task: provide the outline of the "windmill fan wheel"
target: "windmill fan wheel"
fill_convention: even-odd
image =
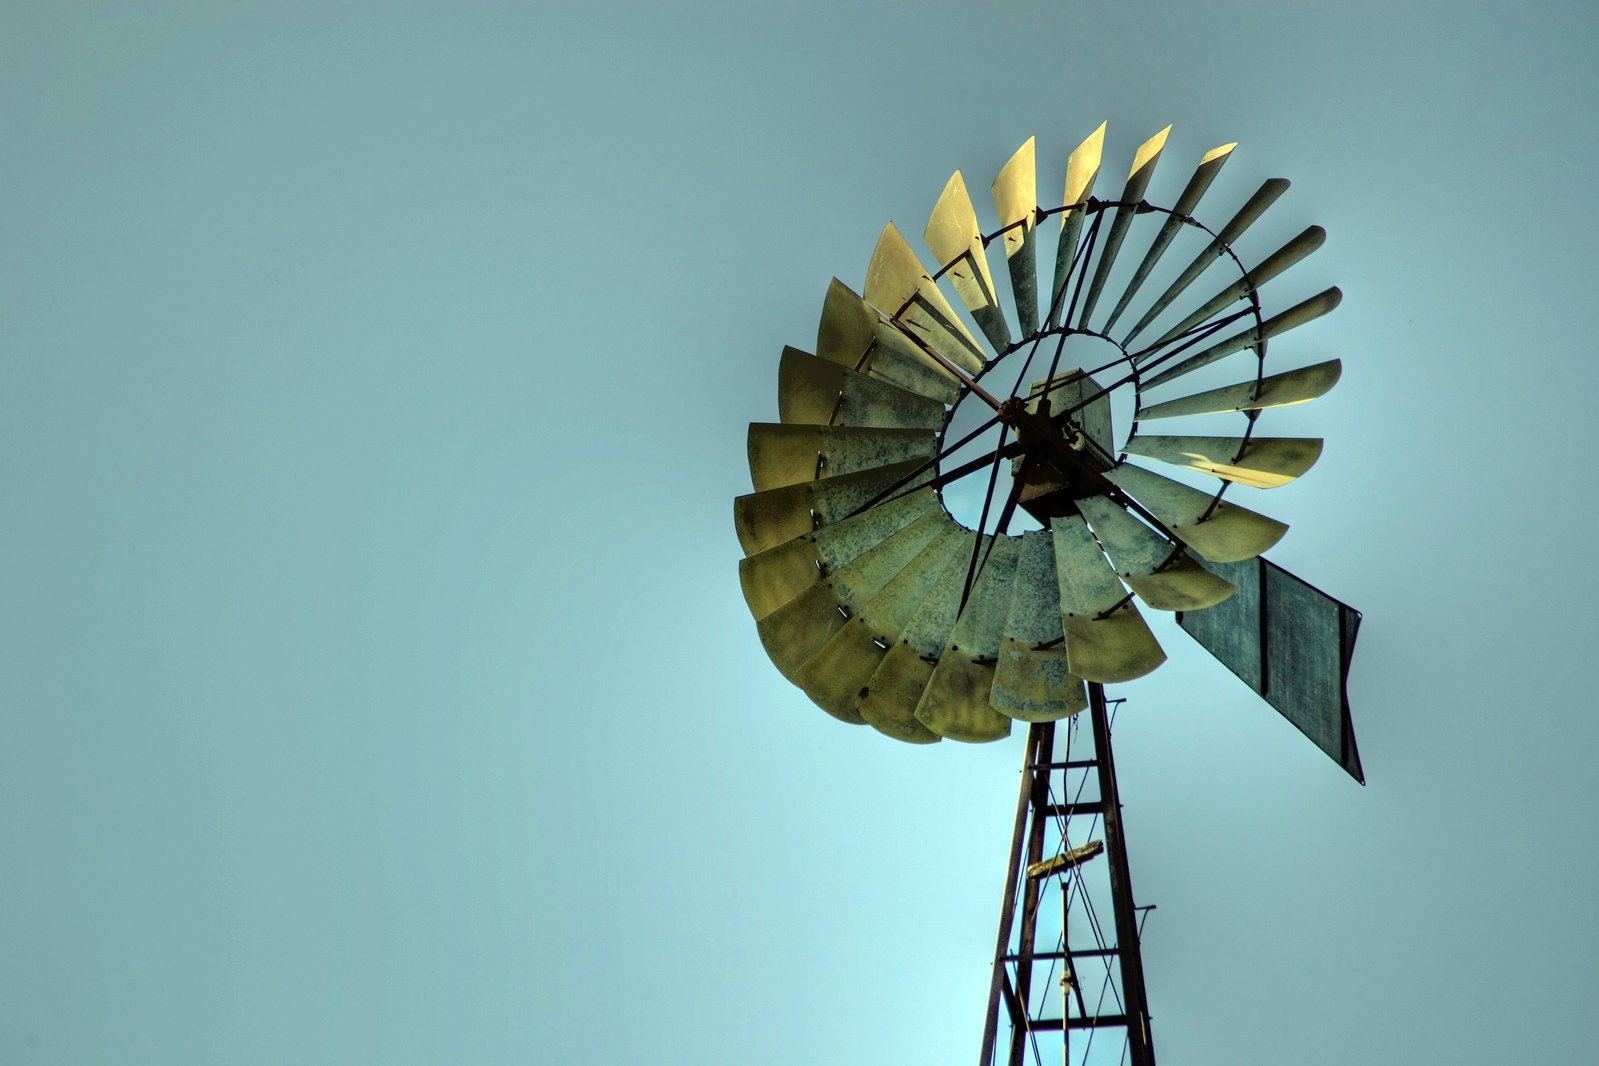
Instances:
[[[1268,179],[1218,231],[1192,215],[1235,145],[1205,153],[1171,208],[1144,200],[1170,127],[1141,145],[1117,199],[1095,198],[1105,131],[1103,124],[1068,156],[1061,207],[1038,206],[1032,138],[1004,165],[992,187],[999,229],[983,234],[960,171],[947,182],[923,234],[938,268],[931,273],[892,222],[881,233],[859,294],[835,278],[826,290],[814,354],[787,347],[779,363],[779,423],[749,426],[749,459],[754,491],[734,501],[742,587],[765,647],[777,668],[829,714],[909,742],[994,740],[1007,735],[1012,723],[1058,720],[1085,706],[1084,682],[1122,682],[1150,673],[1166,658],[1137,607],[1197,612],[1227,599],[1236,588],[1205,565],[1255,558],[1282,538],[1287,526],[1233,501],[1232,486],[1268,490],[1302,475],[1320,456],[1321,440],[1256,436],[1260,411],[1313,400],[1337,383],[1338,360],[1267,374],[1267,341],[1336,307],[1341,293],[1334,287],[1267,318],[1259,288],[1321,245],[1325,233],[1312,226],[1249,268],[1232,247],[1289,185]],[[967,476],[991,485],[975,529],[946,510],[946,490]],[[1159,435],[1161,419],[1229,416],[1238,436]],[[1165,252],[1180,242],[1200,249],[1158,296],[1146,298]],[[1130,389],[1131,431],[1118,445],[1112,436],[1111,396]],[[1041,292],[1036,262],[1043,232],[1058,230],[1051,285]],[[1073,366],[1072,338],[1093,338],[1110,360],[1093,367]],[[969,398],[987,418],[972,432],[955,433],[951,414]],[[1011,314],[1003,311],[988,256],[996,246],[1004,253]],[[1134,233],[1147,247],[1132,274],[1112,269]],[[1232,383],[1183,394],[1183,384],[1217,376]],[[1102,299],[1114,272],[1120,292],[1112,308]],[[1038,527],[1012,535],[1020,511]],[[1157,473],[1133,460],[1163,464],[1180,477]],[[976,442],[982,454],[956,463]]]

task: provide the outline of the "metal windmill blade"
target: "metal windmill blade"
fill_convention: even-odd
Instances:
[[[735,501],[743,590],[773,664],[831,716],[910,743],[996,741],[1027,722],[1030,787],[1044,787],[1063,766],[1096,767],[1109,864],[1115,868],[1119,1015],[1090,1010],[1078,987],[1058,1028],[1121,1026],[1137,1064],[1153,1063],[1131,907],[1115,797],[1104,686],[1145,676],[1168,659],[1141,610],[1174,612],[1180,626],[1358,779],[1361,771],[1344,693],[1359,614],[1261,558],[1289,529],[1243,497],[1302,477],[1322,454],[1321,439],[1256,435],[1261,413],[1310,402],[1334,387],[1342,370],[1336,358],[1266,373],[1267,346],[1337,307],[1336,287],[1268,314],[1260,290],[1322,245],[1326,234],[1314,225],[1249,267],[1232,248],[1288,187],[1272,178],[1215,231],[1193,217],[1236,145],[1205,151],[1169,209],[1147,200],[1171,127],[1140,145],[1115,200],[1094,198],[1106,138],[1103,124],[1068,154],[1060,205],[1037,205],[1038,146],[1030,137],[993,179],[993,221],[986,230],[958,169],[937,198],[924,232],[926,260],[891,222],[882,231],[858,293],[834,278],[824,299],[814,355],[789,347],[779,359],[778,424],[751,424],[748,450],[754,492]],[[1089,710],[1096,757],[1078,764],[1051,762],[1054,724]],[[984,1051],[992,1052],[997,1006],[1004,999],[1022,1030],[1036,1030],[1019,962],[1006,999],[998,964]],[[1059,214],[1053,278],[1040,294],[1036,246]],[[1023,795],[1033,825],[1054,808]],[[954,502],[971,485],[981,506]],[[1131,414],[1125,427],[1112,424],[1113,406]],[[991,244],[1003,251],[1003,272],[988,258]],[[1199,420],[1161,433],[1169,418]],[[1110,332],[1125,318],[1135,324],[1118,338]]]

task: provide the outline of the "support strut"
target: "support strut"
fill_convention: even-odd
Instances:
[[[1001,1010],[1011,1029],[1006,1064],[1022,1066],[1030,1044],[1039,1055],[1045,1042],[1057,1047],[1066,1066],[1084,1063],[1096,1039],[1118,1052],[1124,1039],[1131,1066],[1155,1066],[1139,942],[1138,913],[1132,892],[1104,687],[1088,684],[1088,739],[1078,722],[1034,724],[1028,733],[979,1065],[997,1066]],[[1045,937],[1054,944],[1040,944],[1040,916],[1060,914],[1058,927],[1046,918]],[[1100,917],[1106,906],[1112,911],[1109,931]],[[1083,740],[1091,740],[1092,751],[1083,751]]]

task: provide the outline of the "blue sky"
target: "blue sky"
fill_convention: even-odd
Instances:
[[[0,916],[0,1061],[24,1063],[932,1063],[976,1056],[1021,741],[909,748],[828,719],[769,667],[738,591],[730,499],[746,490],[745,425],[773,419],[780,347],[809,344],[829,276],[857,285],[884,220],[918,232],[953,168],[979,189],[1029,134],[1045,176],[1103,119],[1108,173],[1161,126],[1175,125],[1151,199],[1171,201],[1191,159],[1236,139],[1214,213],[1272,175],[1295,181],[1273,216],[1330,233],[1291,284],[1343,287],[1344,306],[1294,339],[1295,359],[1343,358],[1345,380],[1283,430],[1329,440],[1316,471],[1270,498],[1292,531],[1271,558],[1366,612],[1351,693],[1369,785],[1362,790],[1179,633],[1163,634],[1172,662],[1127,687],[1117,734],[1135,885],[1155,911],[1144,944],[1158,1050],[1191,1063],[1580,1061],[1595,992],[1592,636],[1595,421],[1593,143],[1595,15],[1589,5],[1165,4],[443,5],[13,4],[0,34],[0,634],[0,838],[8,902]]]

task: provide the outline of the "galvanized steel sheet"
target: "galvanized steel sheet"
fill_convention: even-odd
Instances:
[[[1058,720],[1086,707],[1084,683],[1067,671],[1066,650],[1061,641],[1063,631],[1052,535],[1045,530],[1023,533],[1011,600],[990,693],[990,704],[1009,717],[1030,722]]]
[[[1004,351],[1010,343],[1008,327],[996,295],[977,220],[961,172],[957,170],[948,182],[935,207],[924,233],[924,239],[963,302],[996,352]]]
[[[1259,382],[1251,380],[1156,404],[1137,412],[1136,421],[1200,414],[1257,410],[1307,402],[1323,395],[1335,385],[1341,375],[1341,360],[1334,360],[1266,377]]]
[[[1037,210],[1035,139],[1030,137],[1002,167],[991,188],[1002,232],[1002,238],[1021,333],[1026,337],[1037,330],[1039,321],[1036,287],[1036,259],[1034,234]]]
[[[1102,124],[1072,152],[1068,159],[1062,204],[1065,209],[1060,216],[1060,229],[1051,294],[1051,302],[1047,325],[1052,329],[1058,326],[1065,304],[1064,291],[1072,270],[1086,212],[1083,207],[1091,195],[1094,183],[1100,168],[1106,124]]]
[[[823,525],[840,521],[905,478],[912,479],[907,488],[914,488],[921,475],[916,472],[924,461],[912,461],[846,475],[739,496],[734,501],[735,528],[747,556],[804,535]]]
[[[1273,488],[1288,484],[1312,467],[1322,454],[1323,440],[1314,438],[1275,438],[1253,437],[1246,441],[1238,437],[1179,436],[1135,436],[1123,445],[1124,452],[1156,460],[1255,488]]]
[[[942,425],[946,411],[942,402],[919,395],[843,366],[790,347],[784,349],[779,366],[779,416],[783,423],[937,429]]]
[[[753,487],[760,490],[853,473],[918,458],[930,458],[937,450],[937,431],[926,429],[828,426],[793,424],[752,423],[748,431],[747,446]]]
[[[983,349],[971,335],[896,227],[890,222],[882,232],[869,264],[863,294],[867,302],[906,327],[909,332],[954,364],[974,375],[980,373],[987,361]]]
[[[1136,203],[1143,198],[1171,128],[1169,125],[1139,147],[1126,183],[1120,197],[1121,205],[1114,210],[1111,226],[1096,267],[1094,276],[1079,313],[1079,323],[1086,326],[1094,309],[1116,259],[1130,223],[1136,212]]]
[[[1207,570],[1189,556],[1182,545],[1173,543],[1107,498],[1094,497],[1078,501],[1078,506],[1120,578],[1147,606],[1166,611],[1199,610],[1223,601],[1235,591],[1231,584]]]
[[[1086,680],[1107,683],[1125,681],[1150,673],[1166,658],[1081,516],[1054,520],[1052,530],[1069,672]]]
[[[829,285],[818,327],[816,354],[818,358],[843,365],[914,393],[950,406],[958,400],[960,385],[945,368],[939,365],[851,289],[835,277]]]
[[[1285,524],[1225,501],[1216,502],[1214,496],[1128,463],[1124,463],[1104,473],[1107,478],[1130,495],[1168,529],[1206,559],[1215,562],[1232,562],[1254,557],[1269,549],[1285,534],[1288,528]]]

